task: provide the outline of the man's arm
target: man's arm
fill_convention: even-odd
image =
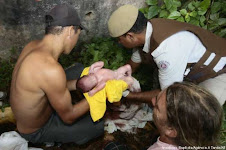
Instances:
[[[67,87],[66,75],[65,74],[63,68],[59,65],[56,65],[48,67],[53,69],[50,69],[46,73],[44,77],[46,82],[44,83],[42,88],[43,90],[46,94],[51,105],[55,110],[63,121],[66,123],[70,124],[83,115],[87,112],[88,112],[89,108],[88,102],[84,99],[74,105],[72,105],[70,92],[69,91]]]
[[[77,90],[76,89],[76,84],[77,80],[71,80],[67,81],[67,87],[69,91]]]
[[[126,100],[129,101],[139,102],[148,103],[151,107],[152,105],[152,101],[151,103],[152,98],[157,96],[160,92],[160,89],[156,89],[156,90],[141,92],[130,92],[129,95],[126,96]]]

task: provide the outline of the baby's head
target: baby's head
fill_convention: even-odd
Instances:
[[[77,80],[76,86],[76,90],[77,89],[84,93],[88,92],[94,88],[97,84],[98,83],[97,80],[96,76],[93,74],[88,74],[90,75],[86,75]]]

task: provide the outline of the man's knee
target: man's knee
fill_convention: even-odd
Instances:
[[[79,78],[81,74],[84,69],[84,68],[83,64],[79,63],[76,63],[74,64],[70,67],[66,69],[65,70],[67,80],[74,80]]]
[[[81,140],[76,142],[76,144],[81,145],[86,143],[91,140],[100,136],[104,134],[104,121],[102,120],[100,121],[96,123],[95,122],[95,127],[91,129],[92,128],[90,128],[86,130],[90,130],[86,136],[86,137]]]

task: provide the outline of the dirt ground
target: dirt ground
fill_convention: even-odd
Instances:
[[[103,149],[104,145],[111,141],[116,141],[122,144],[124,144],[128,146],[131,150],[147,150],[148,147],[155,142],[158,136],[158,133],[153,123],[154,122],[148,122],[144,128],[142,129],[138,129],[136,134],[131,134],[119,131],[112,133],[114,134],[109,134],[105,133],[104,135],[89,142],[85,144],[80,146],[73,143],[59,144],[61,143],[55,143],[55,145],[51,147],[47,147],[44,145],[34,145],[30,143],[29,142],[29,147],[36,147],[41,148],[45,150],[99,150]],[[16,130],[16,128],[15,124],[11,123],[6,123],[8,124],[4,124],[0,125],[0,134],[4,133],[9,131]]]
[[[153,122],[148,122],[144,128],[142,129],[137,129],[137,133],[135,134],[131,134],[124,132],[118,131],[111,134],[106,133],[102,136],[95,139],[83,145],[77,145],[73,143],[69,143],[63,144],[59,143],[55,143],[55,145],[50,147],[46,147],[46,145],[34,145],[31,143],[29,143],[29,147],[34,147],[41,148],[45,150],[102,150],[105,145],[109,142],[112,141],[119,142],[119,143],[127,145],[130,149],[131,150],[147,150],[148,147],[156,141],[159,134]],[[0,134],[10,131],[16,131],[16,125],[12,123],[8,122],[9,123],[0,124]],[[82,99],[83,97],[82,95],[76,92],[72,92],[72,98],[75,99]],[[77,101],[73,101],[74,104]]]

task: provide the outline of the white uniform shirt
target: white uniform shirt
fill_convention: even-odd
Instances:
[[[184,75],[187,75],[189,72],[189,70],[185,71],[187,64],[188,63],[193,63],[198,62],[198,60],[202,57],[206,50],[206,49],[201,42],[197,36],[192,33],[188,31],[181,31],[179,32],[174,34],[163,41],[151,54],[153,56],[154,60],[158,67],[159,74],[159,78],[160,86],[162,90],[166,88],[175,82],[179,82],[183,81]],[[150,22],[148,22],[145,40],[145,44],[142,50],[148,53],[150,49],[150,38],[153,30],[152,26]],[[216,72],[222,69],[226,63],[226,57],[222,57],[215,67],[212,69]],[[131,58],[132,61],[136,63],[140,63],[141,62],[141,58],[139,52],[135,49],[133,54]],[[212,61],[215,55],[213,52],[210,57],[208,59],[204,64],[207,65]]]

